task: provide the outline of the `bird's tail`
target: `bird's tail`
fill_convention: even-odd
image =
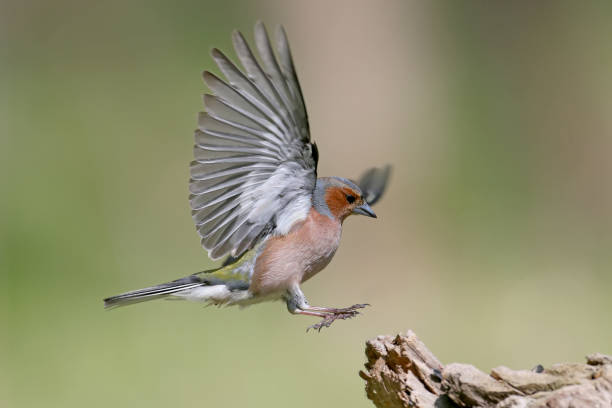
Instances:
[[[222,304],[235,298],[230,295],[248,291],[250,284],[250,271],[252,267],[252,262],[257,252],[257,248],[243,253],[239,258],[232,258],[230,263],[225,263],[219,268],[196,273],[180,279],[154,286],[128,292],[104,299],[104,308],[111,308],[162,298],[171,297],[171,298]]]
[[[110,308],[132,304],[156,299],[163,298],[176,293],[203,286],[207,284],[195,275],[192,275],[187,277],[169,282],[149,287],[128,292],[114,296],[109,297],[104,299],[104,308]]]

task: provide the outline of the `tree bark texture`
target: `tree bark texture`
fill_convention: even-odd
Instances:
[[[468,364],[452,363],[444,366],[411,331],[404,335],[390,336],[380,336],[366,342],[367,363],[360,375],[366,382],[367,397],[379,408],[451,408],[459,407],[508,408],[612,408],[612,357],[598,353],[587,356],[587,364],[573,363],[559,363],[546,368],[539,365],[531,370],[513,370],[503,366],[494,368],[489,375]]]

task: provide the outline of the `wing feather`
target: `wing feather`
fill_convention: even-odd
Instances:
[[[256,123],[263,128],[271,131],[280,138],[285,130],[282,123],[267,118],[262,112],[240,93],[230,86],[209,72],[205,71],[203,75],[205,81],[207,85],[215,94],[214,99],[243,116]]]
[[[253,84],[258,87],[260,91],[273,107],[276,114],[279,119],[278,121],[283,124],[284,130],[285,142],[291,142],[291,135],[289,131],[289,124],[287,108],[283,104],[281,99],[268,76],[263,70],[257,60],[254,56],[248,44],[240,32],[236,31],[232,35],[234,45],[237,55],[246,71]]]
[[[197,212],[197,217],[193,217],[197,228],[198,228],[207,223],[215,221],[214,225],[221,221],[216,219],[218,218],[225,219],[224,215],[233,210],[239,205],[237,202],[229,201],[231,202],[227,202],[219,203],[218,205],[207,208]]]
[[[240,69],[218,49],[213,49],[211,55],[228,82],[205,70],[202,77],[214,95],[204,95],[205,113],[200,113],[195,133],[194,160],[191,164],[190,199],[193,219],[203,247],[207,249],[211,258],[216,259],[226,255],[236,256],[251,248],[270,234],[286,234],[295,223],[306,218],[311,206],[311,196],[315,185],[317,155],[315,146],[311,143],[305,106],[284,30],[279,30],[276,55],[263,24],[258,22],[255,27],[255,45],[263,64],[258,62],[241,32],[235,31],[232,36],[235,51],[244,69]]]
[[[281,71],[279,65],[272,49],[266,29],[262,22],[257,22],[255,26],[255,41],[258,50],[268,74],[269,81],[279,97],[281,102],[281,107],[285,109],[281,112],[290,123],[292,128],[295,129],[296,125],[294,118],[286,109],[287,107],[292,106],[292,102],[289,96],[287,84]]]
[[[274,109],[268,100],[264,95],[222,52],[217,49],[213,49],[211,55],[221,70],[228,80],[230,85],[246,99],[263,113],[266,117],[276,121],[278,126],[282,126]]]
[[[232,174],[244,174],[253,171],[262,171],[269,172],[274,170],[277,166],[261,163],[257,163],[249,165],[241,165],[230,167],[226,167],[220,170],[212,171],[206,171],[210,166],[201,164],[197,162],[192,162],[191,173],[192,181],[213,179],[214,178],[221,177]]]
[[[262,146],[281,155],[280,149],[275,144],[270,142],[266,139],[251,134],[234,127],[218,121],[205,112],[201,112],[198,121],[199,128],[196,131],[195,139],[197,144],[210,142],[216,138],[252,146]]]
[[[387,165],[381,168],[372,168],[363,173],[359,180],[358,184],[366,201],[371,205],[373,205],[381,198],[385,191],[387,186],[391,171],[391,165]]]
[[[222,218],[215,223],[214,226],[206,228],[206,232],[202,234],[201,238],[205,239],[208,238],[222,228],[225,228],[230,222],[234,221],[238,218],[236,213],[235,215],[235,213]]]
[[[190,184],[190,193],[198,195],[205,194],[235,186],[244,184],[246,179],[250,179],[254,181],[265,181],[267,175],[254,173],[256,174],[249,174],[236,177],[229,177],[224,180],[218,180],[214,183],[209,180],[194,182]]]
[[[300,135],[305,139],[309,139],[309,125],[307,116],[307,112],[302,92],[294,65],[287,36],[284,28],[279,26],[276,34],[277,38],[277,42],[280,64],[285,78],[292,95],[293,99],[294,114],[300,127]]]
[[[281,138],[263,125],[247,117],[220,101],[212,95],[204,95],[204,104],[207,110],[208,115],[214,119],[226,125],[258,137],[269,140],[279,146],[281,146],[283,142]]]
[[[190,202],[193,210],[197,211],[225,201],[243,193],[249,189],[257,186],[264,183],[260,182],[258,183],[244,184],[233,188],[227,189],[223,191],[219,194],[215,196],[212,194],[204,195],[200,195],[194,194],[190,195]]]

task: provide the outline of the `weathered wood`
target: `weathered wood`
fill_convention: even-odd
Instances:
[[[406,335],[388,336],[379,336],[366,343],[366,365],[360,375],[366,382],[366,394],[378,408],[441,408],[464,407],[499,408],[607,408],[612,407],[612,356],[597,353],[587,356],[587,364],[571,363],[555,364],[548,368],[538,366],[532,370],[513,370],[503,366],[495,368],[488,375],[471,365],[454,363],[443,366],[411,330]]]

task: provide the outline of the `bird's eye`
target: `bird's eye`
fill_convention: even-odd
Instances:
[[[347,198],[348,203],[352,204],[355,200],[356,198],[352,195],[346,195],[346,200]]]

